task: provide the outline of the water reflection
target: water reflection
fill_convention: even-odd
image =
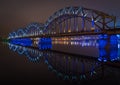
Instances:
[[[118,39],[114,36],[110,37],[110,41],[108,44],[107,36],[104,37],[101,37],[96,43],[98,44],[99,54],[99,56],[97,57],[78,55],[72,55],[65,53],[55,51],[45,50],[38,49],[37,47],[33,49],[33,47],[24,47],[22,46],[9,43],[9,49],[13,51],[18,53],[18,54],[23,56],[23,55],[27,57],[29,61],[36,63],[38,63],[45,62],[43,63],[47,65],[49,71],[54,73],[59,79],[64,80],[70,81],[78,83],[85,81],[101,79],[112,74],[108,71],[112,71],[108,68],[108,62],[110,62],[112,63],[120,60],[120,50],[119,46],[120,43]],[[39,62],[40,60],[41,62]]]
[[[120,53],[118,51],[119,47],[118,49],[119,43],[119,41],[117,36],[116,35],[106,36],[108,35],[104,36],[100,36],[99,41],[99,56],[98,60],[101,61],[107,62],[108,61],[115,61],[119,59],[118,53]]]
[[[78,81],[82,80],[93,79],[98,75],[97,73],[98,69],[100,69],[101,64],[94,59],[92,59],[82,58],[85,56],[76,56],[76,57],[74,56],[63,54],[51,52],[48,53],[47,51],[48,55],[45,56],[45,62],[48,66],[48,69],[53,72],[58,76],[56,77],[62,78],[64,80]]]
[[[41,49],[39,50],[53,49],[51,48],[57,46],[55,45],[60,45],[59,48],[62,45],[64,45],[64,47],[71,46],[71,49],[67,48],[66,50],[68,50],[68,51],[72,49],[73,50],[80,49],[80,48],[84,49],[85,47],[89,47],[89,50],[92,50],[94,46],[96,49],[100,49],[99,50],[98,56],[94,56],[97,57],[99,61],[103,61],[105,62],[110,61],[114,61],[119,60],[120,56],[119,52],[118,52],[120,48],[119,36],[117,35],[110,35],[102,34],[104,35],[92,36],[93,35],[89,36],[79,36],[75,37],[77,36],[71,37],[73,36],[69,37],[60,37],[54,38],[54,36],[51,40],[51,38],[39,38],[38,40],[38,37],[36,42],[38,42],[37,48]],[[31,42],[34,40],[28,39],[12,39],[10,42],[10,43],[19,45],[24,46],[33,46],[33,47],[35,46],[30,44],[35,44]],[[21,50],[23,51],[18,51],[20,55],[21,54],[22,54],[25,49]],[[17,47],[13,47],[13,51],[16,51]],[[28,56],[27,52],[25,52],[27,56]],[[55,50],[57,50],[56,48]],[[87,50],[86,48],[85,50]],[[78,47],[75,47],[76,46]],[[81,52],[82,54],[82,51]],[[89,53],[88,54],[89,56]]]
[[[89,51],[90,50],[91,50],[90,53],[93,49],[95,52],[94,51],[92,55],[93,57],[96,51],[92,48],[95,48],[97,50],[98,48],[99,52],[97,57],[96,55],[94,56],[98,58],[99,61],[103,61],[105,62],[110,61],[114,61],[119,60],[119,56],[120,57],[118,54],[120,53],[118,51],[120,47],[119,36],[117,35],[110,35],[103,34],[96,36],[89,35],[91,36],[76,36],[72,37],[74,36],[70,37],[72,36],[68,37],[62,37],[52,38],[52,42],[53,46],[60,45],[60,46],[63,45],[65,46],[63,47],[67,46],[65,47],[70,46],[72,50],[73,47],[73,50],[82,49],[84,50],[84,48],[87,53],[84,53],[88,55],[90,54]],[[85,47],[90,47],[87,49],[85,49]],[[81,53],[85,51],[83,51],[79,50],[81,51]],[[69,48],[66,50],[70,50]]]
[[[13,44],[24,46],[32,46],[32,40],[29,38],[18,39],[20,38],[16,39],[10,39],[9,42]]]
[[[63,37],[59,37],[55,38],[57,37],[54,38],[53,36],[52,41],[53,46],[54,45],[58,44],[63,45],[70,45],[73,46],[71,45],[76,46],[89,47],[89,46],[94,47],[98,47],[99,45],[97,41],[98,41],[99,37],[100,36],[94,36],[90,35],[88,36],[77,36]]]
[[[41,60],[48,66],[48,70],[54,73],[58,77],[63,80],[76,81],[91,80],[91,79],[93,80],[99,77],[105,76],[101,74],[103,74],[102,64],[99,62],[98,62],[96,58],[92,58],[85,56],[81,56],[83,55],[79,56],[69,55],[65,53],[53,52],[54,51],[43,50],[35,49],[28,47],[24,47],[8,43],[10,44],[8,44],[10,49],[11,50],[15,52],[16,52],[21,55],[25,55],[29,60],[33,62],[37,62]]]
[[[20,55],[24,55],[31,61],[35,62],[39,61],[42,56],[43,56],[43,52],[38,50],[33,49],[35,50],[32,49],[32,48],[20,46],[21,45],[10,44],[9,42],[8,46],[9,44],[9,49],[13,51],[18,53]]]
[[[120,41],[118,36],[114,35],[109,36],[107,35],[99,35],[99,38],[97,37],[92,37],[92,36],[88,37],[69,38],[53,39],[52,40],[56,41],[51,43],[51,39],[43,40],[38,39],[38,42],[39,46],[32,47],[34,46],[32,45],[26,47],[22,46],[23,44],[14,45],[17,44],[12,42],[8,44],[10,50],[14,51],[12,52],[17,52],[19,55],[24,56],[31,62],[36,63],[44,63],[47,67],[49,71],[53,73],[61,80],[70,81],[78,83],[85,81],[89,81],[93,80],[102,79],[109,78],[109,75],[115,70],[109,66],[111,66],[115,67],[116,65],[119,66],[120,66],[120,62],[119,64],[120,58]],[[75,46],[79,48],[82,47],[83,49],[87,47],[87,48],[89,47],[91,49],[95,47],[97,49],[99,49],[99,53],[97,57],[89,56],[77,55],[68,53],[58,52],[59,51],[46,50],[46,48],[51,48],[56,44],[67,46]],[[46,41],[48,44],[48,46],[46,47],[41,47],[41,43],[43,45],[45,44],[46,46]],[[64,41],[62,45],[61,40]],[[114,80],[113,76],[115,75],[111,75]],[[50,47],[49,45],[53,44]],[[68,44],[66,43],[67,41],[68,43]],[[82,52],[82,50],[79,51]],[[89,55],[89,53],[86,54]],[[42,69],[43,68],[39,69],[42,70]],[[57,44],[56,42],[57,41]],[[118,72],[119,74],[119,71]]]

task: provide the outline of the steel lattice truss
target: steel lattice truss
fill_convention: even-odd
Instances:
[[[9,33],[9,38],[22,38],[23,37],[35,35],[42,34],[42,33],[44,29],[44,24],[40,23],[39,23],[33,22],[35,23],[32,23],[27,26],[25,27],[27,28],[22,29],[24,28],[20,28],[16,31]]]
[[[22,46],[11,44],[9,44],[9,49],[15,52],[16,52],[21,55],[25,55],[29,60],[35,62],[39,60],[41,60],[39,59],[43,56],[43,52],[39,52],[38,50],[34,50],[30,48],[27,48]]]
[[[15,31],[11,33],[9,33],[9,37],[7,38],[19,38],[33,36],[39,36],[45,34],[55,34],[66,33],[66,34],[70,32],[73,33],[78,33],[83,32],[94,31],[98,32],[106,30],[113,29],[115,28],[116,18],[117,17],[113,16],[110,15],[97,10],[90,9],[82,7],[66,7],[62,9],[61,9],[56,12],[51,16],[48,19],[44,24],[40,23],[36,23],[36,22],[30,24],[26,27],[23,29],[21,28],[16,31]]]
[[[58,27],[55,27],[63,22],[65,22],[65,26],[67,22],[68,23],[70,21],[66,21],[72,18],[74,19],[74,27],[76,30],[77,26],[77,22],[76,20],[79,16],[82,20],[81,21],[84,25],[84,27],[82,25],[81,28],[84,28],[85,27],[85,21],[91,22],[92,26],[92,28],[95,24],[96,28],[99,28],[99,30],[110,29],[114,28],[115,26],[116,17],[112,16],[109,15],[100,11],[86,8],[82,7],[68,7],[61,9],[56,12],[51,16],[49,17],[45,24],[46,31],[51,31],[49,32],[53,31],[50,29],[54,29]],[[63,29],[65,29],[64,27]]]

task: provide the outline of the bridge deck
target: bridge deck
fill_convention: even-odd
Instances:
[[[40,35],[39,35],[34,36],[36,35],[32,36],[20,37],[23,38],[30,38],[43,37],[56,37],[69,36],[74,36],[87,35],[93,35],[106,34],[110,35],[115,34],[120,34],[120,28],[116,28],[114,29],[105,30],[98,32],[93,31],[83,32],[73,32],[75,33],[71,32],[63,33],[49,34],[46,34],[42,35],[44,34]]]

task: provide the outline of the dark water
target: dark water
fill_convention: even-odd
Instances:
[[[23,84],[30,85],[71,85],[75,84],[82,85],[120,85],[120,72],[119,53],[119,44],[118,42],[116,47],[116,45],[103,48],[89,46],[82,49],[79,46],[82,55],[77,55],[66,53],[56,51],[46,50],[40,50],[36,48],[30,47],[24,47],[16,45],[0,43],[0,49],[1,47],[0,54],[1,54],[0,59],[0,81],[1,85],[8,84],[14,84],[19,85],[17,84],[25,85]],[[69,49],[63,45],[60,45],[64,47],[60,47],[63,49]],[[53,49],[57,48],[57,45],[54,45]],[[75,46],[71,46],[72,50]],[[86,55],[82,56],[84,55],[82,54],[88,54]],[[76,51],[77,52],[78,48]]]

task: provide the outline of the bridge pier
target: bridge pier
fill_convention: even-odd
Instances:
[[[106,62],[107,61],[113,61],[118,57],[117,52],[118,54],[118,39],[116,35],[107,35],[103,34],[101,38],[100,36],[99,43],[99,53],[100,51],[98,60]]]

